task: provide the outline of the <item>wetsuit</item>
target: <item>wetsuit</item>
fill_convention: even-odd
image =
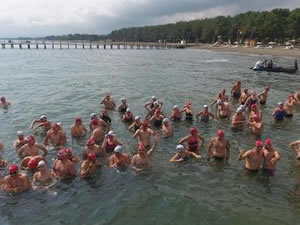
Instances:
[[[206,115],[202,114],[200,120],[204,122],[208,122],[209,120],[209,114]]]
[[[107,123],[111,123],[111,118],[108,116],[102,115],[101,118],[103,120]]]
[[[282,110],[278,110],[275,112],[274,119],[277,121],[283,121],[283,120],[285,116],[285,112]]]
[[[160,119],[156,120],[156,118],[153,123],[153,126],[157,128],[161,127],[162,124],[162,120]]]
[[[113,152],[115,148],[117,145],[116,143],[109,144],[108,140],[106,140],[106,152],[109,153]]]

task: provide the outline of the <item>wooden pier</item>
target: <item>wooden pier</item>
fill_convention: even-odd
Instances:
[[[171,43],[149,42],[124,42],[102,41],[72,41],[55,41],[33,40],[28,41],[22,40],[15,40],[11,41],[1,41],[1,48],[4,49],[63,49],[163,49],[184,48],[190,45],[189,44]]]

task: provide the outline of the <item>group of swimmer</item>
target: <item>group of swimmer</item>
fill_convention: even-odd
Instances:
[[[263,142],[259,138],[263,131],[263,114],[260,106],[266,104],[270,88],[266,87],[258,95],[253,91],[249,93],[247,88],[241,89],[241,81],[236,81],[231,90],[231,97],[239,101],[240,105],[232,116],[231,104],[224,88],[210,105],[211,110],[216,104],[216,114],[211,113],[208,105],[204,105],[201,111],[195,114],[191,102],[187,101],[181,109],[177,104],[173,108],[169,119],[163,111],[163,102],[157,100],[155,96],[144,105],[147,113],[143,119],[134,115],[128,106],[125,98],[121,98],[121,104],[117,109],[121,116],[122,122],[128,126],[128,130],[133,131],[133,137],[137,139],[137,145],[136,154],[131,157],[124,150],[123,143],[111,129],[111,119],[108,112],[116,109],[116,104],[108,93],[101,102],[104,107],[99,117],[96,113],[91,113],[88,130],[83,123],[82,118],[76,118],[70,129],[72,138],[79,139],[88,135],[90,129],[90,134],[83,149],[81,157],[75,155],[71,148],[66,148],[67,140],[65,131],[61,123],[51,123],[46,115],[42,115],[31,123],[29,130],[35,130],[40,129],[45,135],[42,145],[36,142],[36,138],[32,135],[25,136],[23,131],[17,131],[17,138],[13,144],[21,161],[19,165],[8,162],[0,156],[0,168],[7,168],[9,174],[0,180],[1,190],[8,192],[22,192],[31,189],[45,190],[54,185],[57,180],[68,179],[76,176],[76,164],[80,163],[80,177],[84,179],[93,176],[105,163],[108,167],[123,170],[130,167],[137,172],[149,167],[151,157],[159,142],[160,130],[163,138],[170,138],[175,134],[170,121],[177,122],[184,118],[191,121],[195,118],[207,123],[214,118],[231,120],[231,128],[238,131],[242,130],[245,123],[253,134],[257,135],[258,139],[250,150],[245,151],[240,149],[238,160],[245,160],[245,170],[251,173],[255,173],[262,167],[268,174],[273,175],[277,163],[280,159],[280,154],[273,146],[272,139],[267,139]],[[200,134],[196,127],[191,127],[188,135],[181,139],[176,147],[177,153],[171,158],[169,162],[183,162],[193,158],[197,160],[201,158],[200,150],[204,144],[205,140]],[[230,142],[226,139],[224,130],[218,130],[215,137],[210,139],[207,151],[207,159],[228,160],[230,156]],[[272,114],[275,121],[282,121],[286,117],[292,117],[295,107],[300,106],[300,89],[294,94],[289,95],[286,101],[278,103]],[[297,160],[300,160],[300,140],[290,143],[289,147],[297,152]],[[46,157],[50,151],[56,151],[56,157],[50,170]],[[2,96],[0,106],[4,108],[10,107],[10,103]],[[4,146],[0,141],[0,151],[4,150]],[[107,158],[107,164],[103,159]]]

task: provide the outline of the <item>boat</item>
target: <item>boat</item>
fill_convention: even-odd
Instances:
[[[275,66],[271,67],[267,67],[263,66],[263,64],[259,61],[257,62],[255,66],[250,68],[251,69],[254,71],[260,71],[275,72],[279,72],[288,73],[292,74],[297,72],[298,70],[297,60],[295,60],[294,67],[279,67]]]

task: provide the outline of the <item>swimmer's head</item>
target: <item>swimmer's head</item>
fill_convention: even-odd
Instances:
[[[138,144],[138,151],[141,152],[139,151],[144,151],[145,150],[145,146],[142,144]]]
[[[113,131],[111,130],[110,130],[107,135],[109,136],[107,137],[114,137],[115,135]]]
[[[142,125],[141,123],[142,127],[147,128],[148,128],[149,124],[147,120],[143,120]]]
[[[93,117],[92,124],[92,125],[96,125],[94,126],[98,125],[99,120],[98,119],[96,116],[94,119]]]
[[[20,137],[24,137],[24,132],[22,131],[17,131],[17,136]]]
[[[268,138],[269,139],[266,139],[264,143],[265,145],[265,147],[271,147],[272,145],[272,140]]]
[[[136,116],[135,119],[136,121],[140,120],[140,116]]]
[[[54,131],[58,131],[61,127],[56,123],[55,122],[52,126],[52,127]]]
[[[43,160],[40,160],[38,164],[37,165],[38,168],[44,167],[46,164],[47,163]]]
[[[283,103],[282,102],[278,102],[278,105],[281,109],[283,107]]]
[[[10,175],[15,174],[18,172],[18,166],[14,164],[11,164],[9,167],[8,171]]]
[[[263,143],[259,140],[255,142],[255,146],[260,149],[263,147]]]
[[[156,100],[153,104],[155,105],[153,106],[159,106],[159,104]]]
[[[240,79],[239,81],[238,79],[237,84],[240,85],[241,83]]]
[[[94,153],[89,153],[88,156],[88,160],[91,161],[95,161],[96,159],[96,154]]]
[[[30,135],[28,137],[27,136],[25,140],[29,143],[27,144],[34,145],[35,144],[35,140],[34,136]]]
[[[121,153],[123,149],[122,146],[119,145],[115,147],[114,150],[115,153]]]
[[[183,152],[184,150],[184,146],[180,144],[176,146],[176,150],[180,152]]]
[[[169,121],[169,119],[168,118],[164,118],[163,121],[163,123],[168,123]]]
[[[41,121],[47,121],[47,116],[45,115],[41,115],[40,118]]]
[[[121,98],[121,102],[124,103],[126,103],[126,98]]]
[[[156,101],[156,97],[154,96],[153,96],[150,98],[154,101]]]
[[[6,101],[5,97],[1,97],[0,101],[2,102],[0,103],[5,103]]]
[[[128,108],[127,107],[126,112],[131,112],[131,110],[132,109]]]
[[[95,140],[93,138],[89,138],[86,143],[87,146],[91,146],[95,145]]]
[[[173,108],[174,110],[178,109],[178,105],[174,105]]]
[[[251,107],[251,109],[257,109],[257,105],[256,104],[252,104]]]
[[[156,109],[155,112],[156,115],[158,115],[162,112],[158,109]]]
[[[270,89],[269,85],[268,87],[267,85],[265,88],[266,91],[269,91]]]
[[[208,105],[206,105],[202,106],[206,109],[208,109]]]
[[[31,159],[28,163],[28,168],[29,168],[33,170],[37,168],[37,161],[35,159]]]
[[[217,102],[217,106],[218,105],[222,106],[223,105],[223,101],[219,99]]]
[[[72,156],[73,152],[71,148],[66,148],[65,151],[66,155],[71,156]]]
[[[57,153],[57,157],[58,159],[62,159],[67,156],[66,155],[65,149],[60,149]]]
[[[220,137],[224,137],[224,130],[218,130],[217,133],[218,136]]]
[[[79,117],[75,119],[75,124],[77,125],[81,125],[82,123],[82,119]]]
[[[239,107],[238,107],[236,112],[239,113],[241,113],[245,110],[243,108]]]
[[[90,116],[91,121],[92,120],[96,117],[97,117],[97,114],[95,113],[91,113]]]
[[[197,135],[198,133],[198,129],[196,127],[192,127],[190,130],[190,134],[193,135]]]

